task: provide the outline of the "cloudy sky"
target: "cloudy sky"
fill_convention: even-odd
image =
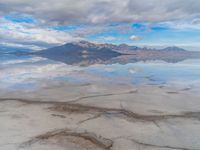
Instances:
[[[164,46],[179,46],[194,50],[199,50],[200,46],[200,0],[55,0],[44,0],[40,1],[34,0],[0,0],[0,47],[31,48],[29,49],[38,50],[72,41],[82,40],[86,40],[105,43],[103,42],[117,44],[126,43],[131,45],[144,46],[151,46],[155,47]]]

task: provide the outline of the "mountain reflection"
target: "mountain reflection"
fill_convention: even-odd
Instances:
[[[164,54],[153,54],[149,55],[145,54],[125,55],[105,55],[107,56],[101,55],[91,55],[87,54],[71,55],[40,55],[41,57],[48,58],[48,59],[64,63],[69,65],[84,66],[88,66],[96,64],[117,64],[117,63],[121,64],[136,63],[142,61],[144,62],[149,61],[154,61],[158,60],[159,61],[163,61],[169,63],[176,63],[189,59],[198,59],[200,58],[198,55],[190,54],[191,53],[185,54],[178,54],[180,55],[172,54],[168,54],[162,53]]]

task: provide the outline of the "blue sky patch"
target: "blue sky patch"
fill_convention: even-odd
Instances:
[[[81,27],[81,25],[70,25],[68,26],[58,26],[52,27],[52,29],[60,31],[66,31],[75,30]]]
[[[153,26],[152,25],[151,30],[156,31],[164,31],[169,30],[169,27],[163,26]]]
[[[15,23],[26,23],[31,24],[36,22],[32,17],[24,16],[9,15],[8,15],[4,17],[5,19],[11,21]]]

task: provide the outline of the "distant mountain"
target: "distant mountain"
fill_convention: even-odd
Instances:
[[[97,44],[85,41],[79,41],[81,42],[76,42],[68,43],[64,45],[44,50],[31,53],[30,54],[39,56],[47,58],[53,60],[62,62],[68,64],[73,65],[86,66],[94,64],[102,64],[123,63],[121,64],[140,61],[157,60],[162,60],[168,62],[176,63],[176,62],[185,60],[186,59],[200,58],[200,52],[195,52],[187,51],[181,48],[177,47],[168,47],[160,50],[147,48],[146,47],[142,48],[135,46],[131,46],[124,44],[119,45],[107,44]]]
[[[81,41],[81,42],[68,43],[64,45],[48,49],[37,52],[32,53],[32,54],[48,58],[54,60],[63,62],[69,64],[76,64],[82,65],[90,63],[101,63],[111,59],[114,57],[120,56],[121,54],[115,51],[108,47],[101,46],[91,43],[85,41]]]
[[[181,52],[179,51],[185,51],[187,50],[177,47],[167,47],[163,49],[159,49],[143,47],[134,46],[130,46],[126,44],[115,45],[113,44],[107,44],[107,43],[105,44],[93,43],[86,41],[78,41],[80,42],[68,43],[69,44],[73,44],[77,46],[79,46],[83,48],[84,48],[88,49],[86,48],[100,49],[104,48],[109,49],[116,52],[123,54],[131,54],[137,51],[155,51],[159,50],[172,52],[171,51]]]
[[[187,50],[174,46],[172,47],[167,47],[161,50],[168,51],[185,51]]]

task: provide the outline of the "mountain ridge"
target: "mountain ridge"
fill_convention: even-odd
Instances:
[[[175,63],[186,59],[195,58],[200,58],[200,52],[195,52],[187,51],[181,48],[177,47],[167,47],[163,49],[158,50],[156,49],[145,48],[147,47],[142,48],[135,46],[130,46],[126,44],[122,44],[118,45],[110,44],[93,43],[86,41],[78,41],[80,42],[75,42],[67,43],[63,45],[35,52],[29,54],[34,55],[42,57],[61,62],[71,65],[87,66],[95,64],[104,64],[121,63],[121,64],[141,61],[156,60],[163,60],[163,61]]]
[[[86,48],[91,47],[91,46],[96,48],[100,48],[104,47],[106,48],[110,48],[117,51],[118,50],[127,50],[125,51],[130,50],[160,50],[175,51],[188,51],[184,49],[177,46],[170,46],[160,49],[154,48],[142,47],[134,46],[123,43],[118,45],[106,43],[94,43],[87,41],[83,40],[81,41],[75,42],[71,42],[74,44],[79,45]],[[65,45],[68,44],[67,42]]]

